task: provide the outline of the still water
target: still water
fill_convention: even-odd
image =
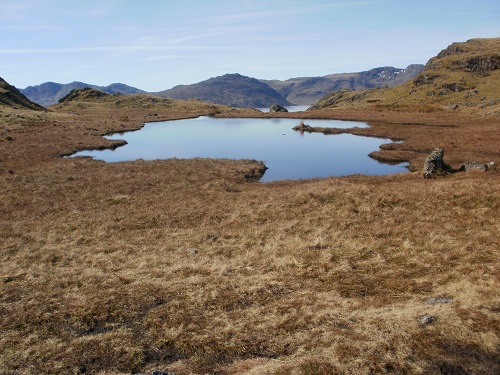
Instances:
[[[174,158],[209,158],[252,159],[264,161],[268,169],[260,181],[266,182],[287,179],[298,179],[359,174],[381,175],[406,171],[407,163],[395,165],[383,164],[366,156],[371,152],[378,150],[381,144],[390,143],[389,139],[354,136],[350,134],[326,135],[319,133],[300,133],[291,129],[301,121],[296,119],[220,119],[204,116],[199,118],[146,124],[141,130],[108,136],[109,139],[125,139],[129,144],[112,150],[78,152],[72,156],[89,156],[109,162],[125,161],[141,159],[148,160]],[[357,127],[369,127],[366,123],[329,120],[304,120],[305,124],[312,126],[344,128]]]

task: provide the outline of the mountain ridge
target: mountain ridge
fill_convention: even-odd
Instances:
[[[337,73],[324,76],[314,77],[302,77],[292,78],[284,81],[276,80],[260,80],[268,84],[281,94],[285,99],[298,105],[311,105],[317,102],[324,96],[330,92],[346,89],[355,90],[387,86],[392,87],[398,85],[415,76],[423,70],[424,65],[420,64],[412,64],[403,69],[390,66],[380,67],[374,68],[366,71],[347,73]]]
[[[197,99],[235,107],[258,108],[269,107],[275,103],[283,106],[296,105],[310,105],[315,103],[330,92],[344,88],[357,89],[380,87],[384,85],[393,86],[413,77],[422,69],[424,65],[414,64],[404,69],[389,67],[379,67],[366,71],[350,73],[337,73],[319,77],[296,77],[284,81],[278,80],[266,80],[249,77],[236,73],[230,73],[212,78],[190,85],[178,85],[166,90],[155,92],[147,92],[137,88],[120,83],[114,83],[107,86],[99,86],[77,81],[67,84],[48,82],[38,85],[19,90],[32,101],[45,107],[56,104],[63,97],[73,90],[88,87],[112,94],[120,93],[125,94],[147,93],[166,98],[179,99]]]
[[[453,43],[428,60],[423,71],[412,79],[398,86],[389,88],[354,91],[343,90],[330,93],[324,97],[316,104],[309,109],[321,109],[349,108],[404,111],[430,112],[445,111],[456,111],[473,115],[500,117],[500,93],[498,89],[500,85],[500,38],[479,38],[461,42]]]

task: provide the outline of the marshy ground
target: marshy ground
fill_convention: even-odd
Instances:
[[[295,117],[339,118],[371,121],[374,127],[354,132],[405,140],[385,147],[374,155],[383,160],[409,160],[412,172],[380,177],[361,176],[266,183],[255,182],[260,162],[203,159],[142,161],[109,164],[87,158],[60,158],[76,150],[111,145],[101,134],[138,128],[146,121],[191,117],[203,114],[246,117],[271,115],[196,102],[158,101],[139,97],[106,103],[91,101],[59,105],[48,113],[7,109],[0,111],[0,329],[0,374],[60,373],[146,373],[161,369],[179,374],[323,374],[338,373],[491,374],[500,372],[499,211],[499,173],[467,172],[434,179],[423,179],[421,171],[423,160],[434,147],[445,148],[445,161],[455,166],[468,160],[500,162],[498,120],[459,117],[451,113],[420,113],[344,111],[286,114]]]

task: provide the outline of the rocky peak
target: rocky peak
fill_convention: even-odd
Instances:
[[[435,70],[444,68],[450,70],[461,70],[467,72],[483,73],[495,70],[500,68],[500,38],[494,38],[492,39],[473,39],[460,43],[453,43],[429,60],[424,70]]]

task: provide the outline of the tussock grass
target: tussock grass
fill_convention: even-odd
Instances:
[[[75,149],[103,145],[100,135],[122,125],[131,129],[143,119],[145,111],[132,108],[90,110],[65,107],[31,123],[5,121],[1,133],[14,139],[2,143],[0,185],[0,242],[2,267],[0,273],[0,373],[145,373],[160,369],[182,374],[197,373],[241,374],[488,373],[498,372],[500,339],[498,271],[499,263],[499,174],[480,173],[455,174],[441,179],[424,180],[419,172],[377,177],[361,176],[260,184],[244,178],[259,166],[258,162],[202,159],[150,161],[108,164],[84,158],[66,159],[53,157]],[[457,127],[441,126],[377,125],[372,131],[410,138],[404,148],[420,157],[428,146],[424,133],[442,134],[445,142],[457,142],[453,135],[469,127],[459,122]],[[177,110],[174,102],[156,117],[188,116],[215,110],[198,102]],[[451,155],[456,162],[464,154],[480,157],[474,141],[464,142]],[[426,302],[431,297],[451,297],[451,303],[431,305]],[[495,161],[498,157],[493,138],[483,144]],[[482,130],[489,131],[491,124],[483,121],[477,129],[478,139],[487,139]],[[433,324],[422,326],[418,319],[427,314],[435,317]],[[126,114],[130,120],[116,120]]]

